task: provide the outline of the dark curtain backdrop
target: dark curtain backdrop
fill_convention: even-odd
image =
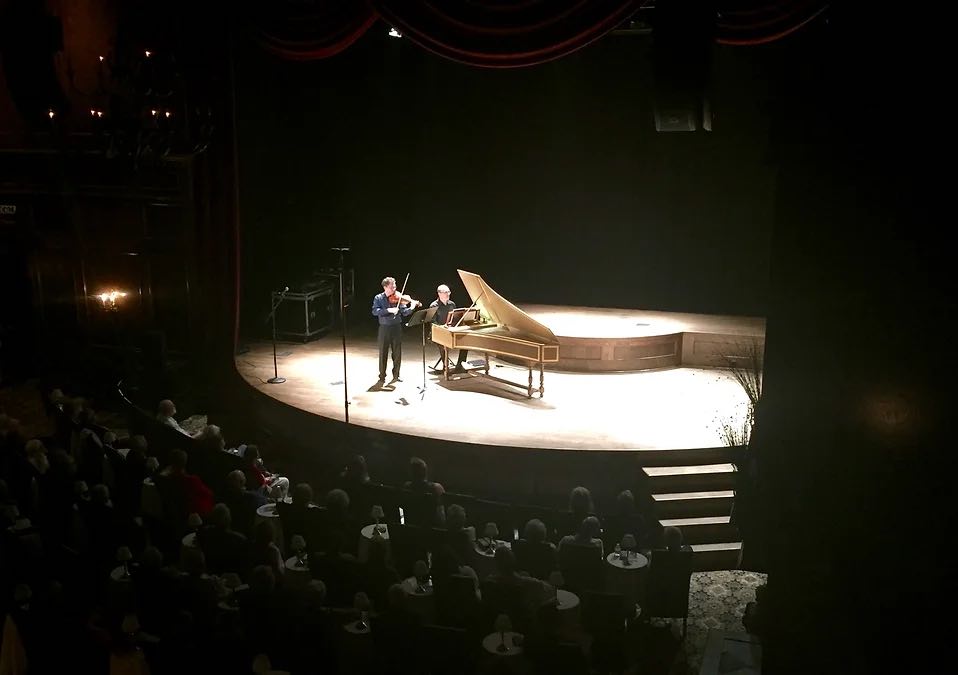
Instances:
[[[648,36],[612,36],[563,59],[535,67],[507,71],[467,68],[385,35],[385,28],[368,33],[351,48],[335,57],[302,65],[277,61],[252,45],[239,56],[237,106],[243,223],[243,293],[246,331],[260,331],[271,288],[283,288],[332,263],[329,246],[352,246],[348,262],[357,270],[358,315],[366,319],[368,302],[383,275],[411,275],[410,290],[428,300],[438,282],[449,282],[458,301],[468,300],[455,275],[458,266],[481,274],[503,295],[515,301],[763,315],[768,275],[768,247],[775,167],[768,154],[764,61],[774,48],[716,48],[713,79],[714,132],[655,134]]]

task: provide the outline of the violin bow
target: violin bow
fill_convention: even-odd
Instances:
[[[410,274],[411,273],[407,272],[402,288],[399,293],[399,299],[396,306],[401,308],[402,298],[404,294],[405,289],[409,279]]]

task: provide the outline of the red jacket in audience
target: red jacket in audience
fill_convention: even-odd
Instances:
[[[206,485],[199,476],[183,472],[178,476],[186,499],[187,513],[197,513],[202,516],[207,515],[212,509],[215,503],[212,490]]]

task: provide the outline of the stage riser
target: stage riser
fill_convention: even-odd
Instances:
[[[696,474],[687,474],[664,476],[654,476],[649,479],[650,493],[656,494],[663,493],[673,493],[703,491],[728,490],[734,489],[736,476],[735,472],[724,472],[722,473]]]
[[[736,549],[732,550],[710,551],[696,551],[693,556],[693,571],[711,571],[737,569],[740,551]]]
[[[638,451],[639,455],[638,461],[645,467],[684,466],[726,463],[738,463],[742,456],[742,448],[738,447],[721,446],[709,448],[650,450]]]
[[[749,356],[755,344],[763,352],[765,337],[765,322],[761,318],[694,314],[623,309],[609,309],[574,307],[561,308],[541,305],[522,305],[521,309],[552,330],[559,343],[559,361],[546,367],[551,370],[571,372],[631,372],[687,366],[692,367],[728,367],[729,360]]]
[[[673,500],[656,502],[655,509],[656,516],[661,519],[730,515],[733,503],[733,498],[703,498],[705,499]]]
[[[704,544],[728,542],[736,542],[741,540],[740,535],[735,527],[726,523],[723,524],[687,525],[680,527],[684,543],[689,544]]]
[[[678,334],[640,338],[572,338],[559,336],[559,362],[545,366],[547,370],[570,372],[634,372],[672,367],[729,367],[730,363],[743,362],[749,358],[750,344],[757,344],[762,354],[764,336],[745,337],[738,335],[679,333]]]

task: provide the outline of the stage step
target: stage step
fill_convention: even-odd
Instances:
[[[657,449],[637,450],[637,460],[642,467],[657,467],[701,465],[738,462],[742,457],[744,450],[740,447],[720,446],[722,447],[683,449]]]
[[[713,491],[706,491],[652,494],[657,518],[672,518],[725,515],[730,515],[735,493],[731,490],[715,490]]]
[[[654,467],[648,466],[642,468],[649,479],[649,491],[654,494],[700,491],[729,490],[734,488],[736,472],[732,463],[715,463],[715,464]]]
[[[731,525],[729,516],[711,516],[703,517],[662,519],[659,521],[663,527],[677,527],[682,530],[684,544],[704,544],[737,541],[740,537],[735,527]]]
[[[693,553],[693,570],[698,571],[711,571],[737,569],[742,545],[740,541],[700,544],[692,544]]]

